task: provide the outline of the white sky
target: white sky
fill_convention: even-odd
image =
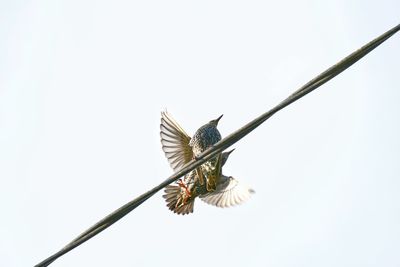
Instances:
[[[166,107],[190,135],[203,124],[225,113],[218,129],[225,136],[272,107],[310,79],[357,48],[399,23],[400,1],[212,1],[38,1],[2,1],[0,11],[0,207],[2,214],[0,233],[0,260],[2,266],[32,266],[58,250],[84,230],[115,209],[167,178],[172,172],[161,150],[159,139],[160,111]],[[243,206],[221,210],[196,200],[195,214],[183,217],[169,212],[159,193],[115,225],[57,261],[52,266],[251,266],[400,266],[400,118],[400,35],[397,34],[346,72],[275,116],[236,145],[223,172],[253,186],[257,193]]]

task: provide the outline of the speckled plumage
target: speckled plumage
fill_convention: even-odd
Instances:
[[[221,136],[217,128],[218,122],[222,116],[221,116],[215,120],[213,120],[199,128],[195,133],[191,140],[190,140],[189,144],[192,148],[193,153],[195,157],[197,157],[203,152],[221,140]]]

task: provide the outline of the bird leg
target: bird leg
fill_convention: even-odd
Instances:
[[[188,185],[185,185],[183,181],[181,180],[183,179],[179,179],[178,182],[177,181],[179,187],[184,188],[185,191],[189,198],[191,195],[191,194],[187,186]]]
[[[187,201],[191,196],[191,194],[187,186],[182,180],[183,179],[179,179],[178,182],[177,181],[179,187],[184,189],[184,192],[181,191],[181,193],[179,197],[175,206],[175,208],[186,205]]]
[[[204,185],[204,179],[203,170],[202,172],[201,167],[198,167],[195,169],[199,182],[200,185]]]
[[[204,185],[204,178],[203,171],[202,173],[201,167],[197,167],[195,170],[197,174],[197,175],[200,185]],[[197,156],[193,155],[193,158],[192,159],[196,161],[199,159]]]
[[[216,165],[214,170],[212,170],[212,174],[208,177],[206,187],[207,191],[210,192],[215,191],[217,185],[217,181],[220,177],[222,168],[222,154],[219,154],[217,157]]]

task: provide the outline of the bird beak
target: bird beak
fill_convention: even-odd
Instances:
[[[218,125],[219,120],[223,117],[223,114],[215,120]]]
[[[227,153],[229,155],[231,153],[236,149],[234,147],[232,150],[224,152]]]

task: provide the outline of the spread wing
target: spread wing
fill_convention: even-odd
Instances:
[[[244,202],[250,198],[252,193],[254,193],[254,190],[238,182],[235,178],[222,175],[220,180],[217,186],[215,191],[205,194],[207,195],[200,196],[201,200],[208,204],[223,208],[232,206],[240,204]]]
[[[162,148],[170,164],[174,171],[178,170],[193,158],[192,148],[189,146],[190,138],[179,124],[174,120],[170,114],[165,111],[161,112],[161,116],[160,133]]]

